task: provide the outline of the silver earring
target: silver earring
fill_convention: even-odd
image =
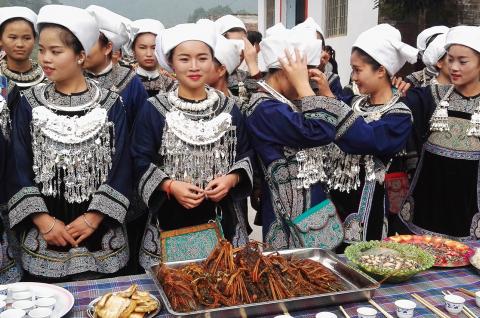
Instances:
[[[78,60],[77,62],[78,64],[82,64],[83,62],[83,60]]]

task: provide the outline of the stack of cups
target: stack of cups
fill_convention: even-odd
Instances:
[[[24,283],[15,283],[17,284],[5,285],[0,285],[0,318],[51,318],[56,304],[56,299],[54,294],[51,290],[43,288],[36,288],[34,293],[28,285]]]

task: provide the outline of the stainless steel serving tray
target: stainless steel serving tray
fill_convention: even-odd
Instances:
[[[359,270],[346,264],[337,257],[334,253],[322,249],[312,248],[306,249],[297,249],[278,251],[282,255],[298,259],[311,259],[320,263],[333,272],[344,284],[348,288],[345,291],[293,298],[277,301],[273,301],[218,308],[185,313],[177,312],[172,308],[162,286],[156,277],[157,265],[152,266],[147,272],[151,277],[155,283],[159,291],[161,299],[169,313],[177,316],[190,317],[220,317],[239,318],[278,314],[286,311],[291,312],[332,305],[351,302],[359,302],[373,297],[374,291],[381,286],[379,283]],[[191,263],[198,263],[204,260],[190,260],[185,261],[165,263],[168,266],[174,268]],[[268,254],[272,252],[266,252],[263,254]]]

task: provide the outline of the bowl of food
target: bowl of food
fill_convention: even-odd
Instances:
[[[356,243],[347,247],[344,253],[348,259],[363,271],[378,281],[396,283],[406,281],[416,274],[433,266],[435,259],[433,255],[416,246],[408,244],[401,244],[393,242],[377,241],[369,241]]]
[[[126,317],[131,318],[153,318],[158,314],[161,308],[159,300],[154,296],[147,292],[139,290],[137,285],[133,284],[127,289],[123,291],[112,293],[108,293],[92,301],[87,308],[87,315],[91,318],[122,318]]]

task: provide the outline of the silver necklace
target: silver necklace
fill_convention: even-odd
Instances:
[[[0,61],[0,73],[4,75],[11,80],[15,82],[18,87],[28,87],[33,86],[41,82],[44,78],[44,74],[42,69],[36,61],[30,60],[31,65],[32,69],[24,73],[17,73],[10,70],[7,65],[7,61],[4,59]]]
[[[396,104],[400,97],[399,93],[395,91],[392,98],[379,109],[370,109],[372,110],[362,108],[362,106],[366,105],[368,101],[368,96],[363,96],[359,98],[353,103],[352,107],[354,112],[359,115],[371,121],[375,121],[379,120],[384,113],[389,110],[392,106]]]
[[[44,84],[39,84],[40,93],[39,95],[40,103],[46,107],[57,111],[74,112],[88,110],[97,107],[100,101],[102,96],[101,91],[97,84],[93,81],[89,79],[86,79],[87,83],[87,87],[93,87],[95,90],[92,100],[84,104],[78,105],[57,105],[48,101],[48,99],[46,96],[46,91],[49,86],[54,85],[54,83]]]
[[[167,98],[171,105],[178,109],[182,111],[195,111],[197,112],[204,111],[210,108],[218,101],[219,97],[215,90],[210,88],[207,89],[207,98],[202,101],[197,103],[193,102],[188,102],[181,99],[178,95],[178,88],[169,92]]]

